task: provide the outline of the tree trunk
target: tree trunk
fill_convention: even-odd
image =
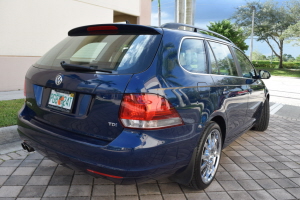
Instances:
[[[161,7],[160,0],[158,0],[158,26],[161,26]]]
[[[280,60],[279,65],[279,69],[282,69],[283,67],[282,62],[283,64],[283,40],[280,40],[280,44],[279,48],[280,52],[280,57],[279,58]]]
[[[193,19],[194,13],[193,11],[194,7],[193,9],[194,0],[186,0],[186,18],[185,23],[187,24],[194,25],[194,17]]]
[[[178,23],[185,23],[185,0],[177,0],[179,1],[178,4]]]

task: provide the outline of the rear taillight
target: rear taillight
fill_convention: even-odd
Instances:
[[[163,97],[155,94],[124,94],[123,97],[119,114],[119,117],[124,127],[130,128],[143,129],[156,129],[176,126],[183,125],[182,120],[175,108]]]
[[[24,91],[24,95],[26,98],[26,78],[24,81],[24,88],[23,93]]]

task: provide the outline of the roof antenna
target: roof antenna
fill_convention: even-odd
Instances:
[[[126,24],[132,24],[127,20],[126,20]]]

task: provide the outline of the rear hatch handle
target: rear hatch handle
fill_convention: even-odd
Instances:
[[[67,70],[74,71],[97,71],[109,73],[112,73],[112,71],[106,70],[98,69],[97,70],[98,66],[86,66],[71,64],[69,64],[64,61],[63,61],[59,64],[61,64],[62,68],[64,68],[64,70],[69,71]]]

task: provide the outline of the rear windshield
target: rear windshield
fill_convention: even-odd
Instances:
[[[50,69],[62,69],[60,63],[64,61],[69,64],[88,66],[97,66],[97,69],[108,70],[118,74],[137,73],[143,71],[150,66],[160,43],[161,35],[97,35],[95,36],[84,36],[68,37],[54,47],[36,62],[35,67]]]

